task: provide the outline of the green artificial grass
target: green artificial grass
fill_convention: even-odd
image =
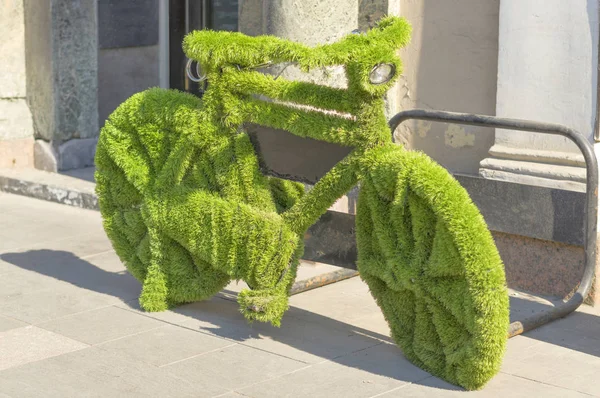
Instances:
[[[395,146],[385,146],[369,152],[362,161],[363,175],[357,210],[358,267],[390,326],[393,337],[409,360],[437,376],[468,389],[478,389],[499,371],[507,337],[507,326],[509,322],[508,300],[503,265],[483,218],[462,187],[444,169],[422,153],[407,151]]]
[[[248,37],[239,33],[204,31],[190,33],[184,40],[185,55],[198,61],[208,78],[208,88],[202,98],[172,90],[151,89],[130,97],[109,118],[101,132],[96,155],[97,192],[106,232],[129,272],[143,283],[140,304],[146,311],[161,311],[176,305],[209,298],[233,280],[243,280],[250,286],[239,294],[240,311],[247,319],[280,324],[303,249],[302,235],[341,196],[359,182],[361,186],[357,217],[358,268],[390,325],[394,339],[412,362],[447,380],[470,389],[480,388],[499,368],[506,339],[508,304],[502,264],[483,220],[463,189],[445,170],[424,156],[393,145],[384,113],[383,96],[401,72],[401,63],[395,51],[409,41],[410,27],[403,18],[387,17],[368,33],[348,36],[336,43],[311,48],[274,37]],[[255,151],[243,126],[249,122],[289,131],[297,135],[353,147],[351,154],[333,168],[307,193],[301,184],[261,175]],[[305,71],[343,64],[349,88],[339,89],[264,75],[256,69],[266,64],[293,61]],[[373,66],[389,62],[397,69],[394,78],[383,84],[371,84],[368,78]]]

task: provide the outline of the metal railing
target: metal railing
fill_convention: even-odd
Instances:
[[[389,122],[392,134],[400,124],[408,120],[417,120],[508,129],[563,136],[574,142],[580,149],[584,157],[587,171],[586,188],[586,200],[584,222],[584,240],[585,262],[584,272],[575,292],[568,300],[547,310],[513,322],[509,325],[508,336],[513,337],[565,316],[576,310],[584,301],[590,292],[593,280],[596,261],[596,252],[598,205],[598,166],[592,145],[583,135],[574,130],[562,125],[473,114],[415,109],[401,112],[392,117]]]

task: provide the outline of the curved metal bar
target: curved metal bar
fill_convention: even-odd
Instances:
[[[207,78],[206,74],[202,75],[200,72],[200,67],[199,63],[196,63],[196,72],[197,76],[194,76],[191,70],[191,66],[194,61],[193,59],[189,59],[186,64],[185,70],[188,78],[192,81],[198,83],[202,82],[207,79]]]
[[[536,314],[521,320],[512,322],[509,326],[508,333],[509,338],[518,335],[565,316],[576,310],[583,302],[590,292],[595,271],[598,210],[598,166],[592,145],[583,135],[574,130],[562,125],[482,115],[416,109],[401,112],[392,117],[388,123],[393,133],[402,122],[411,119],[499,128],[557,135],[569,138],[580,148],[585,160],[587,173],[586,186],[586,211],[584,229],[585,266],[583,275],[576,292],[565,302],[553,307],[549,310]]]

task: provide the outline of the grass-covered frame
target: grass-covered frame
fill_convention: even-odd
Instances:
[[[388,321],[394,338],[411,361],[439,376],[470,389],[481,387],[499,368],[506,337],[508,305],[502,264],[485,223],[466,193],[447,172],[424,155],[393,144],[384,113],[384,95],[396,79],[373,85],[368,76],[377,64],[393,64],[397,77],[402,69],[396,50],[409,42],[410,26],[403,18],[386,17],[370,32],[349,35],[336,43],[312,48],[273,37],[248,37],[239,33],[203,31],[190,33],[183,42],[186,55],[200,63],[209,85],[202,99],[172,90],[153,89],[132,96],[111,115],[101,133],[96,156],[98,197],[107,233],[128,270],[143,283],[140,305],[148,311],[161,311],[178,304],[210,298],[232,279],[243,280],[250,286],[237,296],[241,311],[248,320],[268,321],[278,326],[288,306],[288,296],[303,249],[303,233],[343,194],[360,182],[357,216],[358,268]],[[247,122],[289,131],[297,135],[351,147],[353,151],[304,194],[303,185],[261,175],[254,147],[243,127]],[[264,75],[257,67],[291,61],[306,71],[340,64],[346,72],[347,89],[339,89]]]

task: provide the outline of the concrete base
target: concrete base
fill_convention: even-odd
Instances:
[[[51,143],[41,140],[35,141],[35,167],[40,170],[52,172],[83,168],[95,165],[94,164],[95,151],[97,143],[97,138],[91,138],[87,139],[75,139],[64,142],[57,147]]]
[[[562,165],[553,165],[549,164],[505,159],[487,158],[482,161],[480,165],[479,175],[484,178],[513,182],[530,185],[551,188],[567,190],[585,192],[585,168]]]
[[[75,139],[64,142],[58,147],[59,161],[59,170],[66,170],[77,169],[92,166],[94,165],[94,159],[97,142],[97,138],[89,138],[87,139]]]
[[[493,232],[494,239],[505,265],[508,286],[512,288],[536,294],[561,297],[565,297],[575,290],[583,272],[584,266],[584,252],[582,247],[503,233],[499,232]]]
[[[49,172],[58,172],[58,160],[57,162],[58,155],[55,150],[50,143],[42,140],[36,140],[34,146],[34,164],[36,169]]]
[[[480,164],[479,175],[485,178],[512,182],[529,185],[583,192],[585,191],[586,171],[583,156],[579,153],[508,147],[500,144],[495,144],[489,151],[490,157],[482,160]]]

